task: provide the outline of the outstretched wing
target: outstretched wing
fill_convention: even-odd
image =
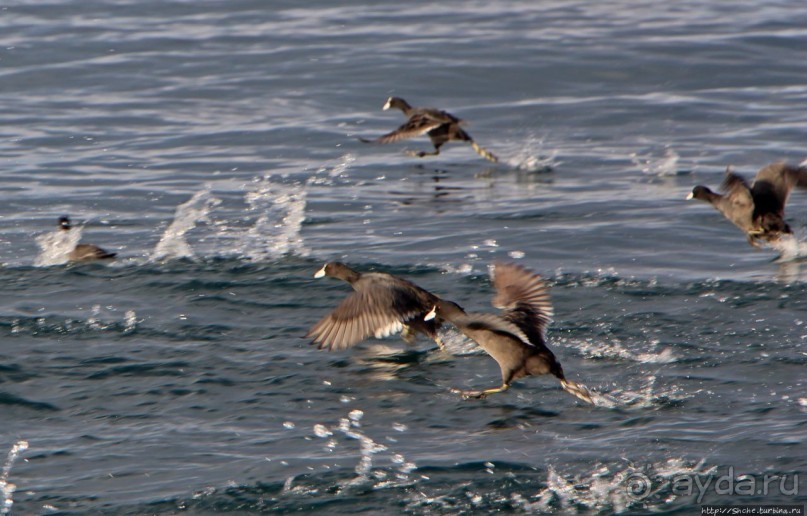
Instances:
[[[389,143],[398,141],[423,135],[443,125],[445,122],[422,113],[413,115],[407,122],[403,124],[395,130],[378,138],[374,141],[380,143]]]
[[[350,294],[332,311],[315,324],[306,335],[319,345],[320,349],[324,348],[341,350],[350,347],[371,336],[381,338],[398,333],[402,330],[405,323],[413,318],[422,317],[425,311],[410,289],[394,284],[358,290]]]
[[[498,262],[493,265],[491,272],[491,277],[496,293],[492,300],[492,305],[502,310],[502,317],[519,327],[523,332],[530,337],[529,341],[536,344],[544,342],[546,329],[554,314],[547,284],[539,275],[517,264]]]
[[[495,314],[477,313],[469,313],[463,322],[468,329],[473,330],[486,330],[491,332],[508,334],[521,341],[526,345],[532,345],[528,336],[519,326],[501,316]]]
[[[768,165],[759,170],[756,174],[752,190],[759,211],[766,212],[773,212],[783,216],[784,208],[790,193],[794,187],[807,188],[807,167],[789,165],[782,160]]]
[[[728,168],[723,182],[721,185],[721,189],[724,193],[723,197],[717,202],[713,204],[721,213],[739,228],[746,232],[755,229],[753,219],[755,202],[748,184],[746,180]]]

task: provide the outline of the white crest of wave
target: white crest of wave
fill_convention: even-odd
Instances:
[[[165,231],[152,254],[151,259],[156,260],[171,258],[192,258],[195,254],[186,239],[186,234],[195,227],[199,222],[207,220],[207,216],[212,208],[220,204],[220,200],[212,196],[209,188],[192,195],[191,199],[177,207],[174,219]]]
[[[302,225],[305,220],[306,192],[301,185],[289,185],[271,182],[267,176],[258,181],[253,189],[245,194],[244,198],[250,212],[259,213],[254,223],[241,237],[241,251],[244,256],[256,261],[292,254],[299,256],[308,256],[309,250],[305,247],[301,233]]]
[[[80,241],[83,227],[75,226],[69,230],[55,229],[57,230],[36,237],[37,244],[40,248],[40,252],[37,257],[34,264],[37,266],[47,266],[63,264],[68,262],[68,255],[76,246]]]

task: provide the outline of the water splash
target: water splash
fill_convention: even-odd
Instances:
[[[123,332],[126,333],[130,333],[134,332],[137,326],[138,321],[136,313],[134,310],[129,310],[125,312],[124,319],[124,324],[125,324]]]
[[[671,147],[666,147],[663,157],[647,156],[642,156],[636,153],[630,155],[632,163],[641,170],[645,174],[660,177],[667,177],[681,175],[688,171],[681,171],[678,169],[680,157]]]
[[[79,226],[75,226],[68,231],[59,229],[36,237],[36,242],[40,249],[40,251],[33,265],[40,266],[50,266],[63,264],[69,262],[68,255],[80,241],[83,228]]]
[[[516,170],[526,172],[550,172],[560,164],[556,159],[557,151],[552,151],[548,156],[540,155],[535,150],[543,148],[543,141],[534,135],[530,135],[519,151],[511,157],[505,160],[506,164]]]
[[[776,260],[776,262],[781,263],[789,262],[797,260],[801,258],[807,257],[807,242],[800,242],[795,235],[789,234],[787,235],[782,235],[778,240],[768,243],[767,246],[779,252],[780,256]]]
[[[706,468],[704,459],[694,465],[680,458],[673,458],[664,462],[640,466],[632,464],[625,465],[597,465],[593,470],[572,476],[560,475],[551,464],[547,470],[547,487],[535,495],[535,501],[531,502],[520,494],[513,494],[511,498],[515,505],[528,512],[587,512],[591,511],[621,513],[639,508],[668,507],[678,496],[672,485],[678,480],[685,477],[692,478],[712,475],[716,467]]]
[[[308,256],[309,250],[305,247],[301,234],[302,225],[305,219],[306,190],[301,185],[287,185],[271,182],[268,176],[256,181],[255,188],[246,193],[244,197],[250,212],[259,214],[253,225],[242,236],[240,246],[243,255],[254,261],[261,261],[291,254],[299,256]]]
[[[635,388],[627,387],[623,389],[617,389],[610,391],[606,394],[602,395],[607,397],[602,406],[607,406],[608,401],[613,402],[617,406],[624,408],[639,409],[645,409],[682,401],[692,397],[692,394],[683,393],[677,386],[672,386],[661,388],[656,387],[657,376],[651,375],[645,378],[644,385]]]
[[[177,207],[173,221],[165,231],[152,254],[151,259],[155,260],[185,258],[192,258],[195,254],[184,236],[195,227],[198,223],[206,220],[211,209],[222,202],[213,196],[208,188],[193,195],[191,199]]]
[[[0,502],[3,502],[0,506],[0,515],[8,514],[13,504],[13,494],[17,487],[8,481],[11,469],[19,454],[28,449],[28,441],[21,440],[14,444],[9,452],[3,468],[0,472]]]
[[[63,319],[56,316],[40,317],[19,317],[11,320],[10,328],[11,334],[22,335],[36,335],[40,336],[55,335],[78,335],[99,332],[119,332],[125,334],[134,332],[139,322],[136,313],[132,310],[126,311],[121,322],[119,315],[115,315],[117,308],[110,306],[103,307],[97,304],[86,310],[86,318],[71,318]],[[85,312],[84,308],[79,307],[80,311]]]
[[[361,421],[364,416],[364,412],[360,410],[353,410],[345,417],[340,419],[339,424],[329,427],[323,424],[315,424],[313,428],[315,436],[327,440],[325,451],[332,452],[338,446],[338,442],[334,436],[340,434],[350,439],[359,441],[360,451],[360,459],[354,469],[355,477],[351,479],[340,483],[340,488],[350,487],[373,483],[375,488],[380,488],[394,486],[409,480],[409,476],[417,467],[415,463],[410,461],[402,454],[393,452],[386,446],[378,443],[361,430]],[[384,451],[390,451],[389,460],[393,467],[391,472],[383,468],[374,468],[374,456]],[[392,428],[398,432],[407,431],[405,427],[395,423]],[[389,440],[395,443],[395,438]]]
[[[333,184],[335,179],[340,179],[348,178],[348,171],[356,160],[356,156],[350,153],[346,153],[337,159],[326,163],[319,167],[312,176],[307,179],[307,184],[312,185],[329,185]]]
[[[587,358],[608,359],[617,359],[646,364],[666,364],[675,362],[677,358],[674,354],[671,348],[665,348],[658,352],[635,352],[628,349],[618,341],[610,342],[604,342],[590,338],[583,340],[558,339],[565,345],[576,348],[582,352]]]

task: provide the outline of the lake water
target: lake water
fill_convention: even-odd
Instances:
[[[775,251],[751,249],[742,234],[708,205],[683,199],[696,183],[717,187],[728,164],[748,178],[770,161],[807,159],[807,10],[801,1],[746,2],[556,1],[450,2],[315,2],[101,0],[32,2],[20,0],[0,6],[0,136],[0,285],[0,514],[135,514],[288,511],[421,513],[554,512],[699,513],[702,504],[807,502],[807,295],[802,262],[777,263]],[[424,340],[409,348],[399,339],[369,340],[345,352],[318,351],[303,338],[308,328],[350,292],[345,283],[312,277],[325,261],[339,259],[357,268],[395,273],[475,311],[491,311],[488,265],[496,260],[515,260],[550,280],[555,311],[548,341],[569,375],[611,400],[591,407],[562,391],[552,377],[519,379],[507,393],[465,401],[449,389],[493,387],[500,379],[495,362],[447,327],[448,354]],[[466,144],[448,143],[437,158],[409,158],[404,149],[430,150],[426,138],[382,146],[361,144],[402,124],[402,113],[380,109],[391,94],[468,119],[467,132],[502,159],[486,163]],[[55,221],[67,213],[78,227],[70,237],[120,253],[112,264],[65,265]],[[793,192],[787,219],[802,240],[807,232],[807,194]]]

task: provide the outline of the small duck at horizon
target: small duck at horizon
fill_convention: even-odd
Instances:
[[[436,342],[441,350],[445,347],[437,332],[441,325],[440,319],[425,321],[424,316],[440,298],[403,278],[381,272],[357,272],[341,262],[328,262],[314,274],[314,278],[330,277],[340,279],[350,284],[354,290],[334,309],[314,325],[305,336],[318,344],[319,349],[340,350],[348,348],[371,336],[380,338],[399,333],[408,344],[414,343],[417,333],[422,333]]]
[[[82,262],[98,260],[111,259],[115,257],[117,253],[107,251],[93,244],[78,244],[67,255],[68,260],[72,262]],[[61,231],[70,231],[72,227],[69,217],[63,216],[58,219],[58,226]]]
[[[439,155],[441,146],[450,141],[461,141],[468,142],[479,155],[492,162],[498,162],[498,158],[494,154],[478,145],[467,132],[460,127],[464,121],[445,111],[431,108],[414,108],[401,98],[393,96],[388,98],[383,107],[384,111],[393,108],[399,109],[409,118],[406,122],[395,130],[378,138],[370,140],[362,138],[359,139],[366,143],[389,143],[422,135],[428,135],[435,150],[431,152],[421,151],[406,151],[408,155],[416,157],[434,156]]]
[[[781,161],[767,165],[759,170],[750,186],[746,179],[735,173],[731,167],[727,168],[725,178],[720,187],[721,193],[717,193],[702,185],[695,186],[686,199],[698,199],[709,203],[746,234],[749,244],[754,247],[760,247],[760,242],[774,243],[779,241],[783,235],[792,235],[792,230],[784,219],[784,208],[790,193],[794,187],[807,188],[807,161],[795,167]]]
[[[500,365],[502,380],[501,386],[489,389],[464,391],[457,389],[451,390],[467,398],[483,398],[490,394],[502,392],[508,389],[513,381],[526,376],[550,374],[559,379],[563,389],[585,402],[594,403],[590,391],[583,385],[566,378],[560,363],[546,344],[546,329],[554,313],[547,285],[539,275],[517,264],[496,262],[491,269],[491,279],[496,291],[491,303],[502,311],[498,314],[486,313],[467,313],[462,307],[450,301],[439,300],[425,318],[429,320],[437,316],[452,324],[463,334],[473,340]]]

